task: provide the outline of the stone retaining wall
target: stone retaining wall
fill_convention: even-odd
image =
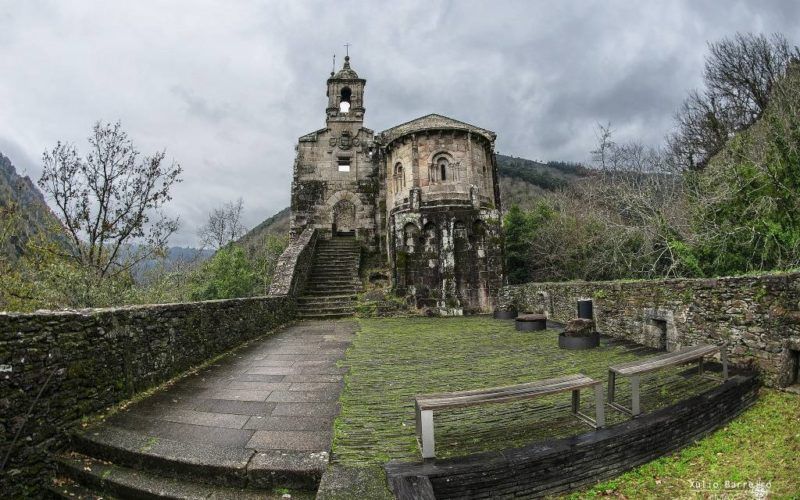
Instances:
[[[758,383],[754,376],[739,375],[702,394],[679,403],[608,428],[568,438],[538,442],[522,448],[478,454],[465,457],[420,464],[390,462],[386,467],[389,484],[398,499],[499,498],[536,498],[573,491],[612,477],[687,445],[725,424],[752,404],[757,396]]]
[[[263,335],[294,318],[294,301],[292,297],[261,297],[254,298],[62,312],[48,311],[26,314],[0,313],[0,422],[0,460],[10,451],[10,457],[1,473],[0,489],[12,497],[27,496],[37,493],[47,473],[47,452],[62,444],[67,430],[79,424],[82,419],[167,380],[180,373],[244,342]],[[20,432],[13,449],[10,443]]]
[[[795,382],[800,344],[800,273],[708,279],[680,279],[644,281],[533,283],[505,287],[498,302],[501,308],[515,307],[519,311],[544,311],[554,320],[565,321],[576,317],[576,301],[581,298],[592,298],[597,328],[603,334],[626,339],[652,347],[670,350],[701,343],[728,343],[732,363],[759,371],[765,384],[780,387]]]

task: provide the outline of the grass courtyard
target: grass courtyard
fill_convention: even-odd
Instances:
[[[360,329],[343,362],[349,369],[341,400],[342,408],[335,425],[333,461],[352,466],[378,466],[392,459],[415,461],[420,459],[414,432],[413,395],[506,385],[579,372],[605,380],[608,365],[650,355],[656,351],[631,343],[603,340],[599,348],[588,351],[567,351],[558,349],[554,332],[515,332],[513,322],[478,317],[462,318],[360,319]],[[724,482],[767,481],[773,498],[800,498],[800,396],[765,389],[758,403],[733,422],[704,439],[672,455],[659,459],[571,497],[662,498],[751,498],[749,486],[740,483],[725,491]],[[569,415],[569,394],[561,394],[552,397],[436,413],[437,457],[444,458],[525,445],[533,441],[585,432],[590,428]],[[680,369],[662,371],[642,379],[642,402],[644,411],[651,411],[714,386],[715,382],[694,376],[694,364]],[[627,405],[630,393],[625,377],[618,381],[618,399]],[[593,414],[592,391],[583,391],[581,407],[585,413]],[[607,414],[609,426],[628,418],[611,410]]]
[[[347,353],[344,363],[349,369],[341,399],[342,409],[335,425],[334,460],[346,464],[381,464],[393,459],[418,460],[420,456],[416,441],[413,396],[423,394],[503,386],[581,372],[597,379],[605,380],[609,365],[653,354],[654,350],[626,342],[603,340],[599,348],[586,351],[559,350],[555,331],[517,332],[512,322],[480,317],[457,318],[411,318],[360,320],[360,331]],[[445,458],[524,445],[533,441],[582,433],[591,429],[570,414],[570,394],[564,393],[547,397],[435,413],[437,458]],[[642,404],[646,412],[710,388],[716,382],[694,376],[685,376],[686,366],[672,370],[663,370],[642,379]],[[581,391],[581,409],[593,416],[594,403],[592,390]],[[628,405],[630,392],[625,377],[618,381],[618,400]],[[628,417],[616,411],[607,411],[608,424],[612,425]]]

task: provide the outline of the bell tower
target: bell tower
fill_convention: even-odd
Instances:
[[[342,69],[336,73],[332,72],[330,77],[327,81],[327,87],[328,105],[326,111],[327,118],[326,122],[329,126],[333,122],[357,123],[362,124],[365,111],[363,99],[366,80],[358,77],[357,73],[351,68],[349,55],[345,57]]]

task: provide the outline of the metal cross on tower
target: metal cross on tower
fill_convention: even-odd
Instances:
[[[349,43],[347,43],[344,45],[346,49],[346,56],[350,57],[349,56],[349,47],[351,44]]]

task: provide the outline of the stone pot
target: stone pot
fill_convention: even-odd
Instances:
[[[560,348],[571,350],[580,350],[598,347],[600,339],[599,333],[595,332],[589,336],[570,337],[566,336],[562,333],[559,334],[558,343]]]
[[[517,317],[515,323],[515,327],[517,331],[541,331],[546,329],[546,316],[537,314],[525,314]]]
[[[505,320],[514,319],[517,317],[517,312],[515,311],[499,310],[495,310],[493,314],[494,319],[501,319]]]

